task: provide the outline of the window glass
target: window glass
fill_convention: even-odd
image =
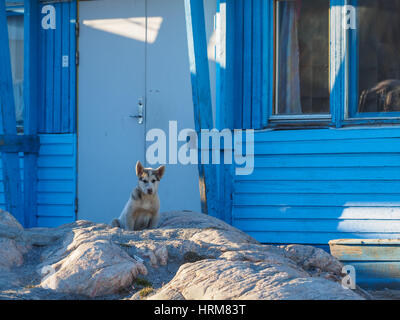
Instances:
[[[9,42],[11,63],[12,71],[16,116],[18,131],[22,130],[24,118],[23,111],[24,113],[24,20],[23,9],[9,9],[7,12],[7,21],[9,37]]]
[[[352,53],[357,58],[350,60],[357,65],[354,71],[357,76],[351,80],[358,86],[352,90],[358,94],[354,103],[358,113],[387,113],[400,111],[400,0],[358,0],[352,2],[353,6],[357,8],[357,31],[352,31],[357,33],[356,45]]]
[[[276,36],[275,97],[274,115],[299,115],[330,114],[329,83],[329,0],[292,0],[290,1],[276,1],[275,26]]]

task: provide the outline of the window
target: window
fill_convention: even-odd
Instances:
[[[400,0],[346,0],[342,1],[330,0],[273,0],[274,28],[274,100],[270,115],[271,120],[303,122],[307,120],[329,122],[334,125],[389,122],[396,123],[400,122]]]
[[[329,0],[289,0],[287,1],[276,1],[275,12],[276,25],[275,30],[275,55],[276,59],[275,76],[275,100],[274,115],[292,115],[296,117],[303,115],[329,115],[330,111],[329,94]]]
[[[350,116],[362,118],[399,116],[400,108],[400,0],[351,0],[350,2],[357,10],[356,28],[349,31],[350,49],[350,67],[351,71],[350,78]]]
[[[19,132],[23,131],[24,113],[24,15],[24,11],[23,7],[11,7],[7,7],[7,22],[9,37],[10,54],[12,70],[13,85],[15,106],[16,112],[17,128]]]

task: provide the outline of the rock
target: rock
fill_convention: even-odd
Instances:
[[[41,287],[51,289],[58,292],[83,295],[91,297],[95,297],[117,293],[132,284],[133,279],[140,274],[147,274],[147,270],[144,265],[134,260],[118,246],[106,240],[98,240],[94,242],[84,242],[75,248],[62,260],[57,263],[49,267],[55,272],[45,277],[41,283]]]
[[[5,211],[0,209],[0,238],[6,238],[15,239],[22,235],[23,229],[21,225],[12,215]]]
[[[253,263],[245,261],[203,260],[195,263],[183,265],[171,282],[150,298],[154,300],[177,299],[196,300],[256,300],[267,299],[274,300],[288,299],[292,300],[311,299],[361,299],[361,297],[350,290],[344,290],[338,283],[321,278],[311,278],[306,272],[282,265],[266,263]]]
[[[24,247],[17,244],[13,239],[5,238],[0,238],[0,267],[8,269],[14,267],[21,266],[23,262],[23,254],[26,252]]]

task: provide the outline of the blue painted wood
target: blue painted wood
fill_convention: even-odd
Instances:
[[[77,40],[76,34],[77,16],[77,1],[76,0],[69,2],[69,18],[67,19],[69,22],[69,43],[70,47],[69,54],[70,65],[69,70],[69,90],[68,90],[70,98],[69,101],[69,120],[68,131],[62,131],[67,132],[76,133],[76,127],[77,117],[76,110],[77,106],[76,95],[77,82],[76,65],[77,63],[76,58],[77,48],[76,44]],[[65,118],[67,117],[67,112],[63,113]]]
[[[53,116],[53,128],[51,132],[61,132],[61,109],[62,87],[63,86],[62,79],[62,40],[63,36],[62,31],[62,22],[63,18],[62,10],[63,6],[62,3],[55,3],[54,6],[56,10],[56,14],[58,19],[56,19],[56,29],[54,32],[54,56],[53,77],[53,85],[54,89],[53,94],[53,106],[51,112]]]
[[[253,53],[252,49],[253,39],[253,30],[252,26],[253,20],[253,1],[244,1],[244,18],[243,53],[243,82],[242,117],[243,121],[242,126],[243,129],[248,129],[252,128],[252,69]]]
[[[196,132],[200,133],[201,129],[213,129],[213,120],[208,60],[203,1],[191,0],[185,0],[185,12],[187,31],[188,48],[191,76],[195,126]],[[215,216],[220,216],[218,194],[215,190],[216,182],[216,166],[199,164],[200,193],[202,201],[202,212]]]
[[[43,92],[40,92],[39,127],[39,133],[72,133],[76,132],[76,47],[76,34],[75,30],[77,10],[76,9],[76,0],[65,2],[55,3],[56,13],[56,30],[45,30],[41,28],[39,41],[41,44],[41,61],[40,68],[42,72],[39,83],[43,84]],[[68,67],[63,66],[63,56],[66,56],[68,60]]]
[[[344,114],[347,103],[347,83],[348,85],[347,77],[346,54],[346,31],[343,27],[343,7],[345,3],[345,0],[331,0],[330,3],[330,80],[330,87],[331,91],[330,96],[330,102],[332,118],[332,122],[337,128],[341,127],[344,118]]]
[[[75,221],[76,176],[76,134],[43,134],[39,135],[41,147],[39,151],[37,180],[38,201],[35,227],[56,227],[64,223],[69,223]],[[5,199],[2,169],[1,163],[0,166],[0,207],[5,209]],[[26,156],[20,155],[21,173],[25,171],[24,165]]]
[[[71,37],[70,32],[70,24],[72,24],[70,21],[70,13],[71,3],[69,6],[61,5],[62,14],[61,29],[62,39],[61,56],[68,56],[68,67],[62,67],[61,74],[61,83],[62,85],[60,89],[62,98],[61,99],[61,106],[60,113],[61,123],[60,132],[75,132],[73,128],[70,127],[70,122],[73,123],[73,119],[70,119],[70,90],[75,87],[70,88],[70,69],[75,69],[74,64],[75,59],[71,59],[70,48]],[[71,108],[75,108],[75,103],[73,103]],[[76,39],[71,39],[74,41]]]
[[[39,142],[37,136],[31,135],[0,135],[0,152],[11,153],[25,152],[32,153],[36,153],[39,148]]]
[[[263,32],[262,27],[263,26],[262,21],[262,0],[253,0],[253,4],[252,31],[252,96],[251,111],[252,121],[251,128],[255,128],[257,129],[261,127],[261,122],[262,110],[261,106],[262,98],[262,72],[263,68],[262,51],[262,36]]]
[[[270,114],[272,114],[274,79],[274,11],[273,13],[274,3],[270,0],[263,0],[262,3],[262,72],[261,105],[261,122],[260,127],[263,128],[267,126]]]
[[[17,135],[15,108],[12,79],[10,55],[8,37],[8,31],[6,15],[5,2],[0,1],[0,91],[1,125],[1,132],[7,135]],[[17,152],[6,152],[2,154],[3,168],[3,176],[6,193],[6,198],[7,210],[13,214],[18,219],[20,223],[24,223],[24,217],[21,180],[19,164],[19,157]]]
[[[235,22],[229,27],[233,28],[235,36],[233,41],[235,50],[234,49],[233,76],[232,80],[234,89],[233,98],[234,96],[232,107],[234,116],[233,119],[234,125],[233,129],[241,129],[243,122],[243,70],[244,64],[243,57],[244,53],[242,48],[244,48],[244,1],[240,0],[235,0],[234,5],[234,16]]]
[[[400,147],[399,140],[400,130],[396,128],[356,128],[351,129],[333,129],[278,131],[255,131],[255,170],[250,176],[234,176],[234,187],[232,217],[233,225],[255,236],[258,241],[269,243],[291,243],[326,244],[329,240],[343,238],[393,238],[400,237],[399,223],[400,219]]]
[[[39,89],[38,85],[40,72],[38,67],[39,57],[39,27],[40,23],[39,14],[39,2],[36,0],[25,1],[24,14],[24,98],[24,134],[34,136],[37,147],[39,146],[37,134],[38,130],[38,125],[39,95],[38,96]],[[29,190],[29,192],[24,192],[24,223],[25,227],[35,227],[37,222],[37,156],[38,148],[35,150],[25,150],[24,159],[24,190]]]
[[[368,288],[379,289],[385,288],[400,289],[400,257],[399,253],[400,245],[399,240],[379,239],[364,240],[352,239],[347,240],[337,240],[329,242],[331,254],[341,261],[345,265],[350,265],[354,267],[356,271],[356,281],[357,285],[363,286]]]

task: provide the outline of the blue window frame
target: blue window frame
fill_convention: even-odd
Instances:
[[[400,18],[400,0],[317,0],[271,0],[273,16],[268,17],[273,21],[274,37],[272,41],[274,45],[274,96],[269,115],[269,125],[291,122],[300,123],[323,123],[338,127],[345,125],[383,123],[400,123],[400,58]],[[282,35],[282,24],[285,19],[292,29],[292,38],[300,43],[301,48],[301,27],[309,29],[314,24],[297,22],[296,37],[293,37],[293,19],[283,18],[283,14],[289,14],[290,10],[282,10],[282,7],[296,6],[297,17],[301,19],[302,15],[307,18],[312,9],[311,3],[316,6],[315,10],[318,14],[315,19],[315,25],[320,27],[320,30],[309,31],[311,42],[325,34],[329,35],[327,43],[329,55],[328,60],[328,76],[329,114],[324,110],[308,106],[308,112],[304,112],[304,99],[314,99],[317,104],[321,97],[326,100],[326,90],[324,91],[311,81],[311,86],[318,87],[314,96],[301,95],[303,112],[288,112],[284,114],[280,113],[279,87],[286,87],[282,83],[280,71],[284,68],[280,62],[280,55],[284,57],[283,62],[290,65],[287,61],[288,53],[284,54],[279,46]],[[325,63],[322,70],[320,65],[313,65],[317,80],[327,67]],[[300,81],[305,88],[310,85],[304,79],[308,76],[300,75]],[[302,69],[302,55],[300,51],[300,74],[308,67]],[[324,51],[315,46],[317,53]],[[321,16],[326,15],[325,24]],[[318,42],[323,46],[323,39]],[[292,69],[290,74],[297,74]],[[307,51],[315,55],[315,51]],[[384,19],[379,19],[380,14]]]
[[[400,0],[383,0],[379,1],[365,0],[348,0],[347,4],[353,11],[355,20],[352,27],[348,28],[347,36],[348,74],[349,92],[348,107],[346,111],[346,118],[360,120],[387,120],[400,119]]]

